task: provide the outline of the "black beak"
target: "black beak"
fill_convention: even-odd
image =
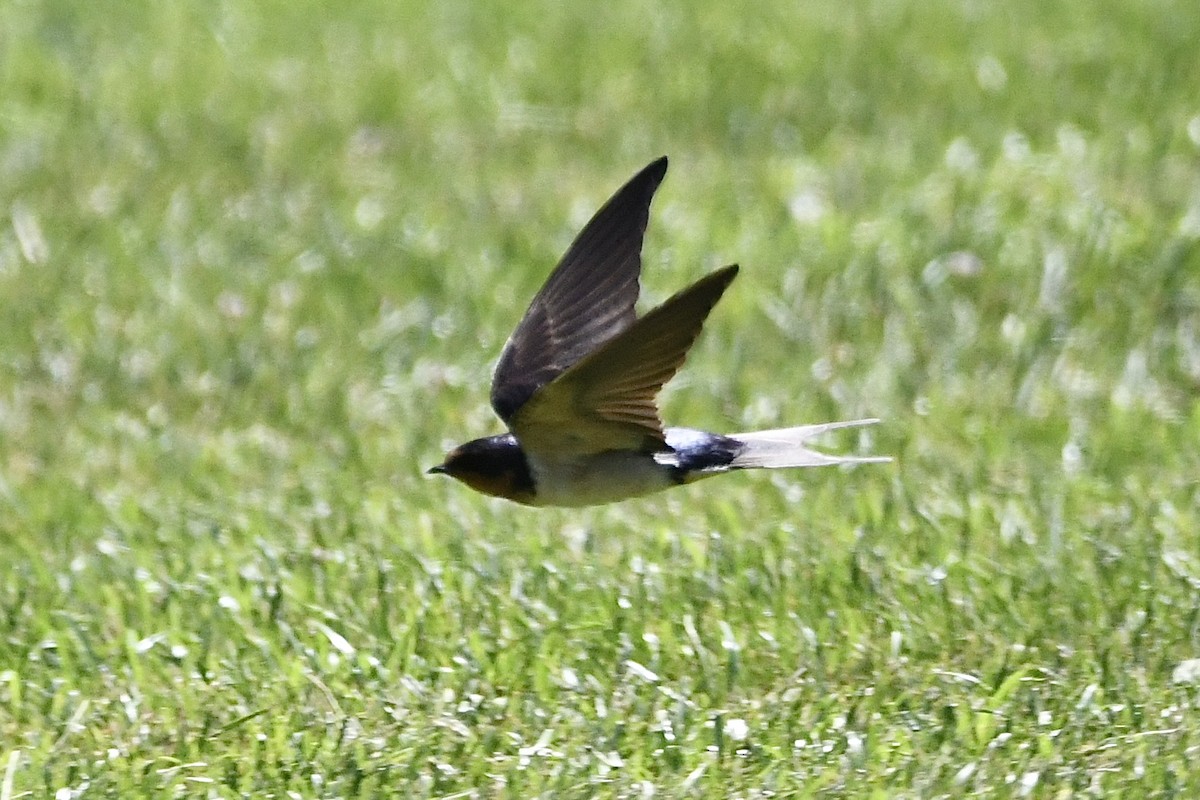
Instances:
[[[446,474],[447,471],[443,465],[439,465],[431,468],[426,471],[426,474]]]

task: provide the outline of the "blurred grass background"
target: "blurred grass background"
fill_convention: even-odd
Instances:
[[[725,5],[195,2],[98,4],[11,0],[0,5],[0,571],[0,797],[934,796],[1194,796],[1198,786],[1200,647],[1200,100],[1200,6],[1166,0]],[[745,267],[664,402],[667,421],[723,431],[873,415],[887,421],[868,438],[835,445],[896,456],[889,467],[734,476],[615,507],[530,512],[421,475],[449,444],[500,430],[486,403],[491,364],[526,304],[581,224],[630,174],[665,152],[673,165],[654,207],[645,254],[648,304],[729,261]]]

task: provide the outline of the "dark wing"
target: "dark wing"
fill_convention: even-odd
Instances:
[[[510,429],[528,453],[556,456],[588,454],[616,449],[651,450],[666,446],[656,403],[657,393],[682,365],[706,318],[739,270],[734,264],[709,275],[663,303],[535,393],[509,420]]]
[[[635,322],[634,306],[639,292],[640,256],[651,200],[667,169],[666,156],[652,162],[620,189],[586,224],[532,302],[501,354],[493,379],[491,401],[499,416],[507,423],[535,391]]]

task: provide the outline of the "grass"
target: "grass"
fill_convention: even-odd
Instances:
[[[1192,797],[1200,790],[1200,454],[1200,110],[1190,76],[1200,74],[1200,9],[1182,2],[871,3],[847,6],[558,6],[197,2],[84,5],[28,0],[0,5],[0,652],[0,797],[758,797],[867,796]],[[722,430],[878,415],[886,424],[836,447],[895,455],[893,466],[729,477],[622,505],[575,511],[526,511],[422,474],[450,443],[500,430],[486,403],[491,360],[577,226],[630,174],[664,151],[673,158],[647,238],[645,295],[654,302],[723,262],[745,267],[664,402],[667,421]]]

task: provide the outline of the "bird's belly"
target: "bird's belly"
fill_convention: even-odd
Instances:
[[[535,478],[536,490],[535,505],[550,506],[584,506],[608,503],[652,493],[678,484],[671,468],[656,462],[652,455],[626,451],[612,451],[569,460],[547,460],[529,456],[530,466]]]

